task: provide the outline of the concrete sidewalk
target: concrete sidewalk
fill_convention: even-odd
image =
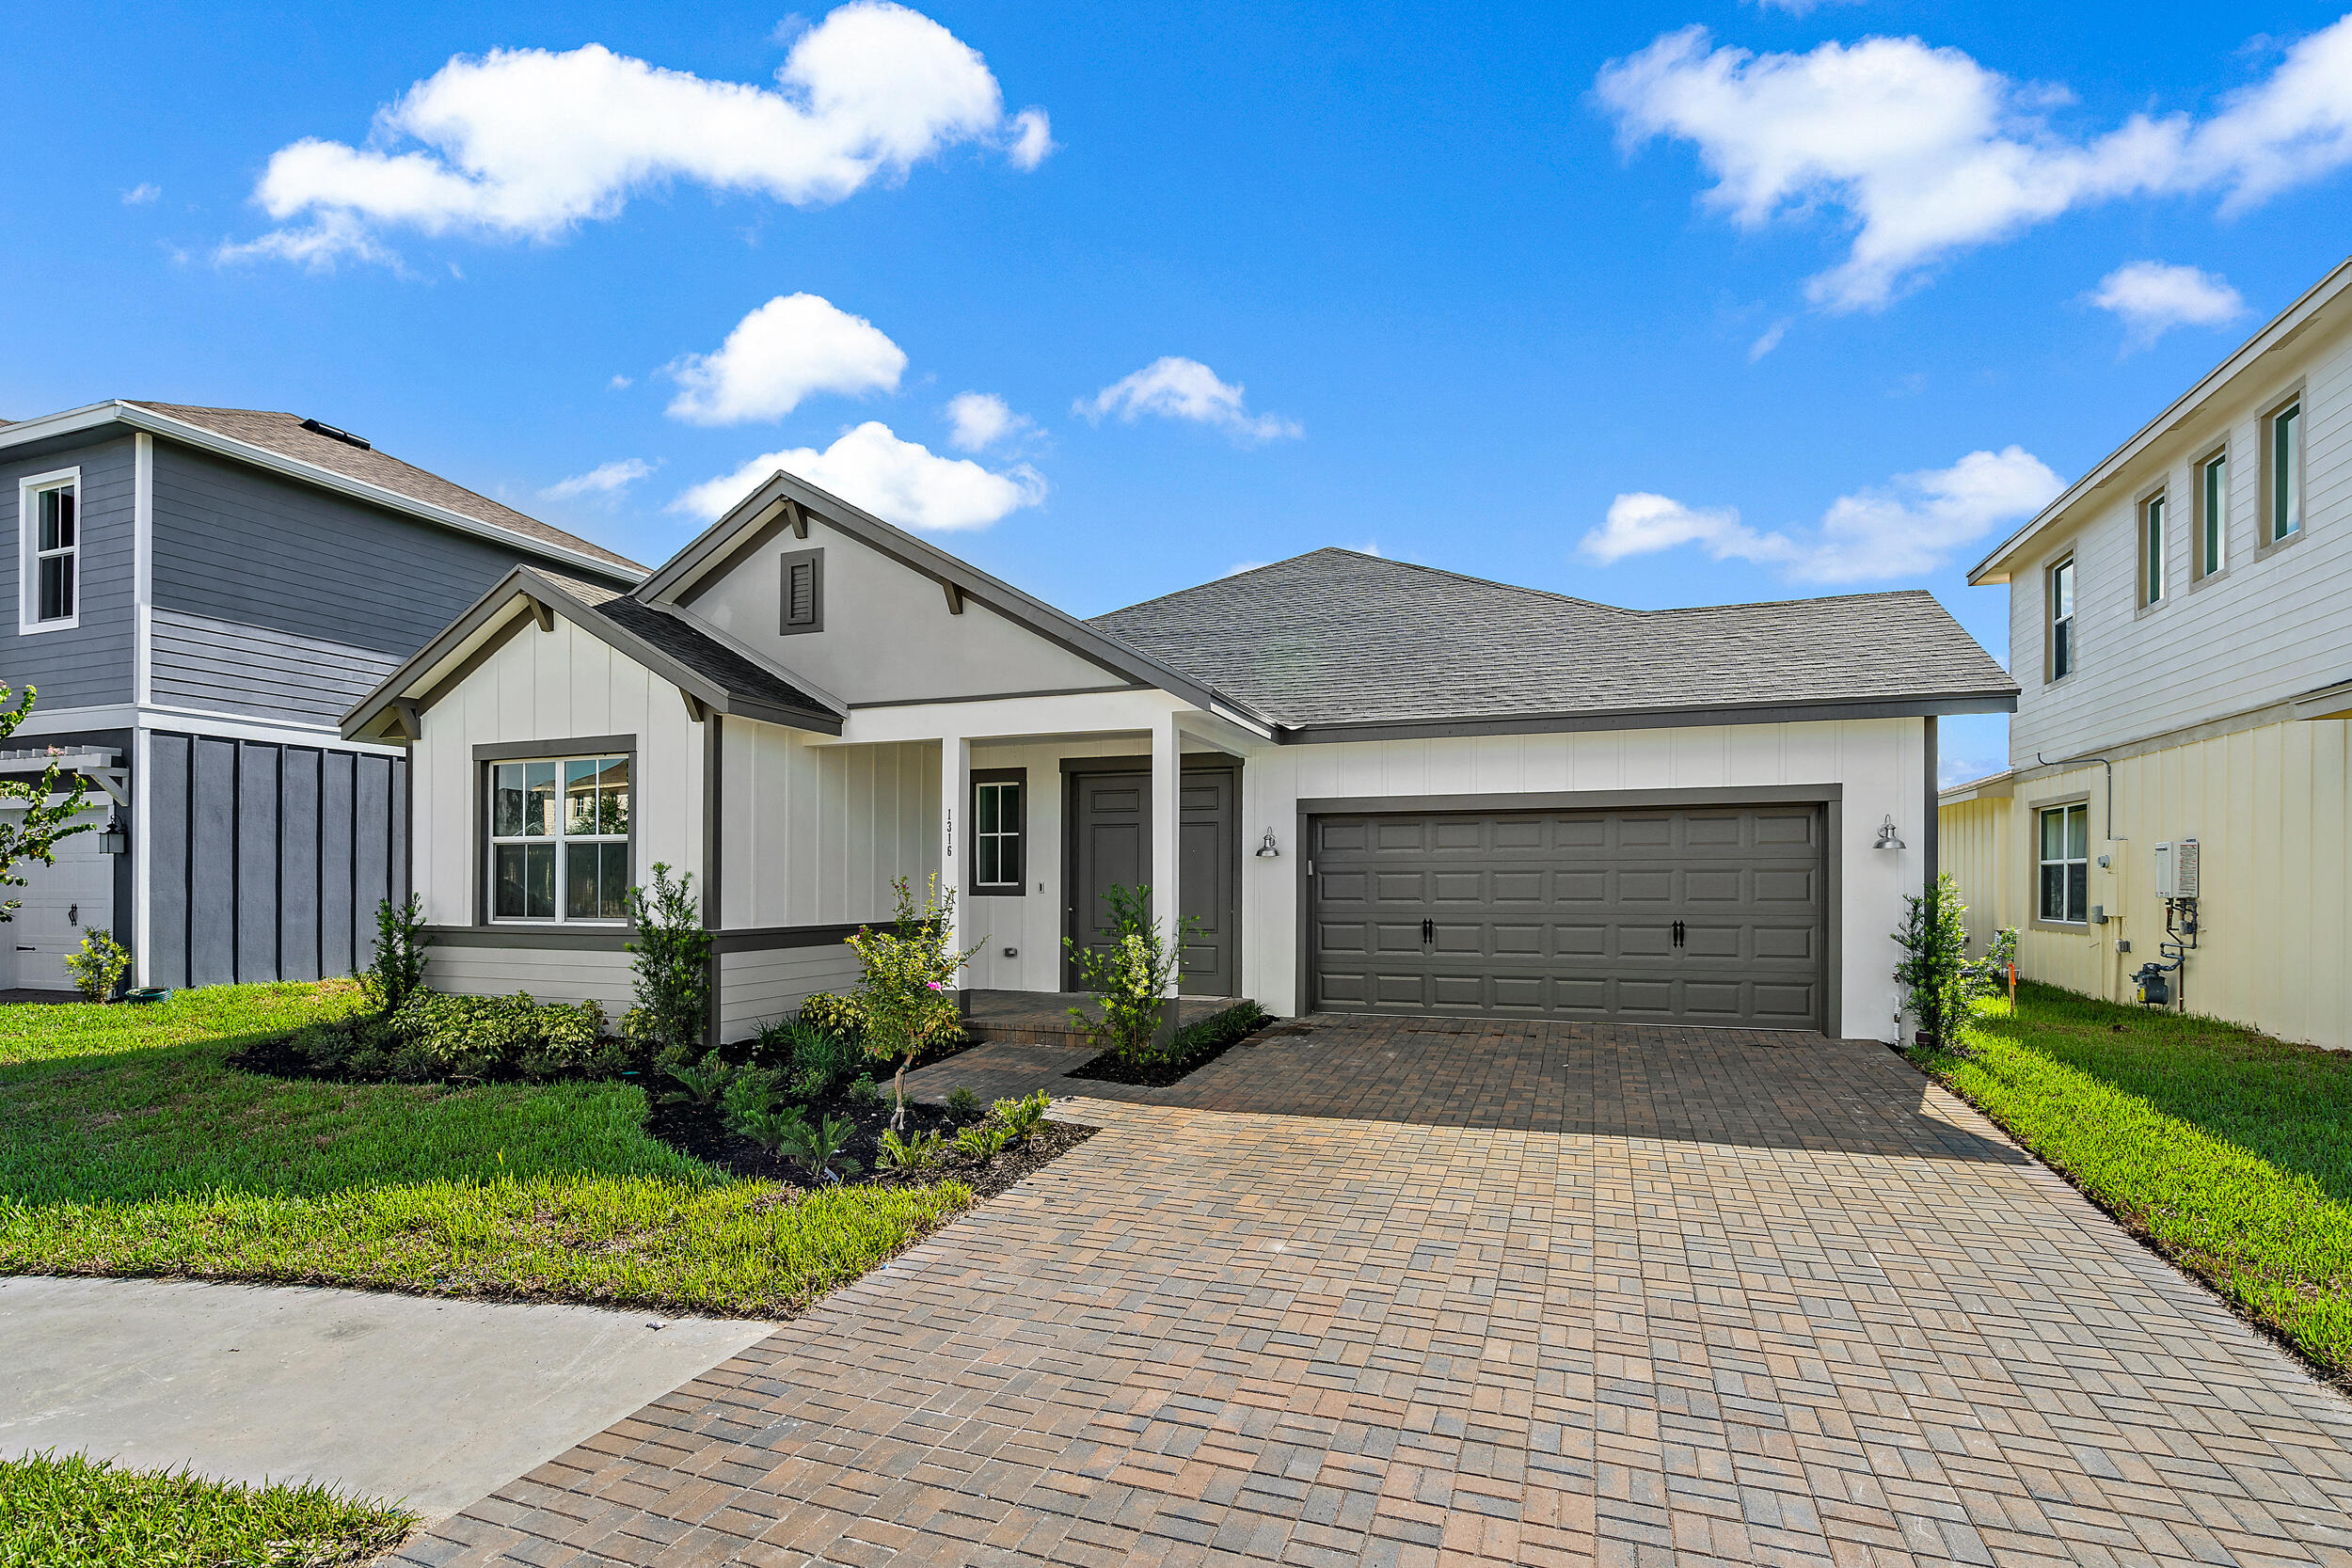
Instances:
[[[403,1500],[431,1519],[450,1514],[765,1338],[773,1324],[558,1306],[488,1304],[339,1290],[26,1276],[0,1278],[0,1455],[80,1450],[138,1467],[187,1467],[219,1479],[319,1480],[364,1496]]]

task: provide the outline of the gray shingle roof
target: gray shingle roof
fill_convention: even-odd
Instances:
[[[713,639],[669,611],[649,606],[621,591],[536,567],[536,573],[575,598],[580,606],[640,639],[731,695],[818,715],[831,712],[822,702],[764,667]]]
[[[2017,685],[1925,590],[1655,611],[1632,610],[1328,547],[1093,618],[1091,626],[1286,727],[1426,721],[1804,704],[1892,703],[2013,696]]]
[[[302,416],[281,411],[216,408],[136,401],[134,405],[421,501],[553,545],[574,549],[638,574],[644,570],[639,563],[381,451],[357,446],[305,428]]]

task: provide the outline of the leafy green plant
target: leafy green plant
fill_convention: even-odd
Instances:
[[[0,776],[0,805],[10,809],[0,813],[0,888],[25,886],[26,880],[16,868],[30,861],[53,867],[57,841],[92,829],[96,824],[72,822],[83,810],[89,785],[87,777],[75,773],[68,784],[61,779],[59,768],[52,761],[38,779]],[[13,707],[7,706],[12,689],[0,681],[0,740],[7,739],[32,712],[38,689],[28,685]],[[0,900],[0,924],[11,921],[21,900],[10,898]]]
[[[1197,917],[1175,921],[1168,931],[1152,917],[1150,887],[1113,885],[1104,895],[1111,914],[1111,938],[1103,949],[1065,937],[1079,989],[1095,996],[1100,1015],[1076,1006],[1069,1011],[1098,1052],[1108,1052],[1123,1064],[1139,1068],[1166,1059],[1170,1051],[1158,1043],[1167,1016],[1168,999],[1181,978],[1181,956],[1184,941],[1200,928]]]
[[[1025,1147],[1045,1124],[1052,1101],[1049,1093],[1040,1090],[1022,1100],[997,1100],[992,1108],[992,1118],[1004,1132],[1009,1141]]]
[[[673,883],[667,863],[656,863],[653,889],[632,885],[628,894],[629,914],[636,927],[636,939],[626,945],[632,956],[634,1005],[626,1022],[628,1034],[667,1061],[680,1060],[701,1050],[709,1022],[709,958],[713,940],[703,926],[699,905],[691,895],[692,874],[685,872]]]
[[[777,1146],[781,1152],[802,1164],[818,1179],[835,1181],[859,1171],[856,1163],[838,1159],[839,1153],[855,1138],[856,1125],[847,1117],[827,1117],[816,1123],[796,1120],[797,1124],[786,1127]]]
[[[882,1167],[905,1175],[918,1174],[933,1165],[945,1152],[945,1138],[937,1132],[917,1134],[912,1138],[903,1137],[897,1130],[885,1129],[880,1136],[878,1161]]]
[[[740,1132],[736,1123],[773,1112],[781,1100],[782,1079],[775,1070],[745,1066],[729,1071],[720,1096],[723,1122]]]
[[[961,1027],[952,982],[982,943],[956,952],[952,944],[953,890],[942,893],[933,875],[919,907],[906,877],[892,880],[897,901],[895,930],[863,927],[848,942],[864,965],[856,998],[866,1018],[861,1043],[869,1058],[895,1063],[893,1129],[904,1127],[904,1072],[923,1049],[956,1038]]]
[[[979,1115],[979,1103],[976,1093],[967,1085],[958,1085],[948,1096],[945,1105],[951,1117],[960,1121],[971,1121]]]
[[[2020,935],[2017,927],[1997,928],[1989,939],[1985,955],[1979,958],[1968,960],[1964,965],[1968,993],[1971,998],[1999,996],[2007,993],[2010,969],[2016,959]]]
[[[852,1102],[862,1105],[871,1105],[881,1102],[882,1091],[870,1073],[860,1073],[849,1085],[845,1092]]]
[[[429,945],[421,901],[413,895],[398,907],[381,898],[375,915],[377,932],[373,960],[359,977],[362,993],[369,1006],[380,1014],[390,1014],[421,988],[426,963],[425,948]]]
[[[1965,904],[1960,899],[1956,882],[1947,872],[1926,893],[1907,897],[1905,926],[1892,936],[1903,952],[1894,976],[1904,989],[1908,1006],[1930,1049],[1941,1051],[1956,1047],[1961,1025],[1966,1021],[1974,984],[1966,956]]]
[[[985,1164],[1002,1151],[1010,1139],[1008,1130],[1002,1127],[983,1124],[963,1129],[956,1134],[952,1145],[959,1155],[977,1164]]]
[[[755,1061],[771,1065],[785,1073],[792,1095],[806,1101],[823,1099],[851,1076],[864,1056],[855,1041],[798,1019],[770,1022],[759,1030],[752,1052]]]
[[[63,962],[85,999],[92,1003],[103,1003],[113,996],[131,962],[130,956],[108,931],[93,927],[87,930],[78,952],[67,956]]]
[[[866,1012],[856,998],[829,993],[817,993],[803,1001],[798,1021],[853,1044],[866,1030]]]
[[[772,1152],[784,1151],[798,1139],[805,1128],[805,1113],[801,1106],[789,1105],[781,1108],[745,1109],[729,1115],[725,1123],[731,1130],[756,1142]]]
[[[698,1060],[670,1063],[660,1070],[679,1087],[662,1093],[662,1103],[684,1103],[705,1108],[720,1103],[735,1072],[715,1050]]]
[[[492,997],[460,996],[415,990],[386,1021],[389,1037],[383,1041],[395,1053],[390,1076],[437,1078],[464,1082],[512,1076],[541,1080],[570,1076],[600,1076],[616,1070],[625,1053],[607,1036],[602,1006],[593,1001],[573,1005],[538,1003],[527,993]],[[350,1027],[364,1034],[368,1024],[357,1020]]]

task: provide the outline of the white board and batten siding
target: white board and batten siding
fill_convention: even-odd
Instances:
[[[1903,918],[1905,896],[1918,893],[1925,877],[1925,734],[1922,720],[1898,719],[1380,741],[1271,747],[1250,755],[1243,774],[1243,836],[1247,847],[1272,828],[1282,858],[1244,857],[1244,987],[1279,1015],[1296,1011],[1297,871],[1296,806],[1301,799],[1494,795],[1502,810],[1513,794],[1840,785],[1843,842],[1826,846],[1841,872],[1841,1025],[1847,1037],[1893,1038],[1898,1002],[1891,935]],[[1909,847],[1899,852],[1871,849],[1879,823],[1892,816]]]
[[[550,631],[527,626],[498,648],[427,714],[411,753],[416,798],[413,823],[416,886],[429,925],[469,927],[484,852],[476,746],[547,741],[549,755],[564,755],[574,737],[634,735],[637,746],[632,812],[635,836],[634,879],[649,884],[656,862],[701,877],[704,736],[675,687],[559,616]],[[482,995],[526,990],[544,1001],[598,1000],[616,1020],[629,999],[628,954],[614,952],[441,945],[429,956],[427,982],[439,990]]]

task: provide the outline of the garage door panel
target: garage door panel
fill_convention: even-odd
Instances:
[[[1417,817],[1319,818],[1309,839],[1319,847],[1310,927],[1316,935],[1309,993],[1337,1010],[1424,1011],[1799,1028],[1820,1026],[1825,990],[1826,888],[1818,808],[1724,808],[1698,812],[1438,814]]]

